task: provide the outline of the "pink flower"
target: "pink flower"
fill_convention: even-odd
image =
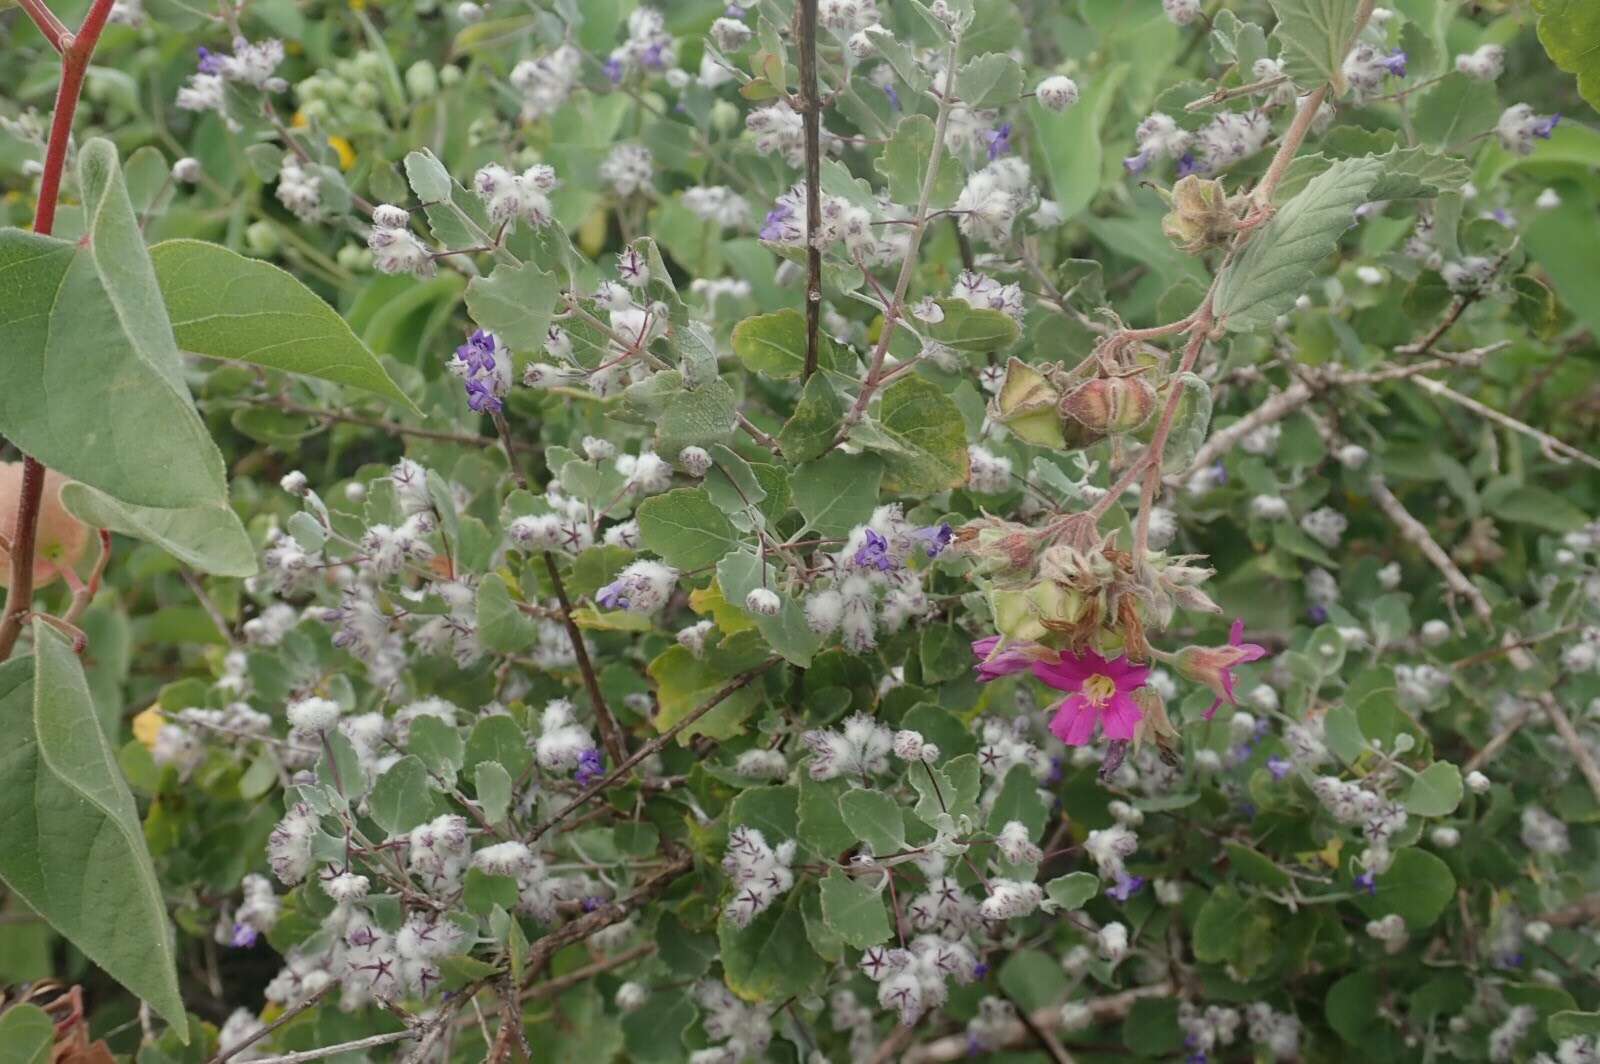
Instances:
[[[991,637],[973,643],[974,652],[980,659],[978,670],[980,683],[1028,669],[1044,684],[1071,694],[1058,705],[1049,725],[1053,734],[1067,745],[1085,745],[1091,742],[1098,726],[1108,740],[1132,740],[1143,713],[1132,693],[1145,684],[1150,668],[1133,664],[1125,656],[1109,660],[1090,650],[1076,656],[1027,643],[1013,645],[995,654],[999,637]]]
[[[1206,685],[1211,688],[1217,697],[1204,716],[1209,721],[1223,702],[1236,705],[1232,668],[1264,658],[1269,651],[1257,644],[1242,642],[1244,624],[1242,619],[1236,619],[1232,625],[1228,644],[1218,647],[1185,647],[1176,654],[1177,670],[1186,678]]]

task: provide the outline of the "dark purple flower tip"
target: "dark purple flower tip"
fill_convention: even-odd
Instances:
[[[1191,153],[1186,153],[1178,159],[1177,168],[1177,175],[1181,177],[1188,176],[1205,172],[1206,166]]]
[[[603,65],[603,70],[608,79],[614,84],[620,84],[623,78],[624,72],[624,67],[621,61],[615,58],[610,58]]]
[[[1255,804],[1251,802],[1241,802],[1238,808],[1241,815],[1247,819],[1252,820],[1256,817],[1258,810]]]
[[[1356,876],[1354,880],[1354,885],[1359,889],[1366,892],[1371,896],[1376,896],[1377,888],[1375,878],[1375,874],[1370,872],[1365,872]]]
[[[885,537],[870,528],[865,531],[865,542],[858,550],[852,560],[857,567],[871,567],[883,572],[892,571],[896,566],[893,558],[889,555],[888,542]]]
[[[1225,486],[1229,480],[1229,475],[1225,464],[1220,460],[1212,465],[1211,472],[1218,486]]]
[[[642,54],[641,62],[647,69],[659,70],[665,66],[664,47],[663,42],[655,42],[648,46]]]
[[[892,85],[884,85],[883,89],[892,111],[899,112],[902,108],[901,100],[897,92]]]
[[[987,154],[990,161],[997,159],[1001,155],[1010,150],[1013,127],[1010,121],[1002,124],[996,129],[987,134]]]
[[[620,581],[616,581],[601,588],[596,593],[596,602],[603,607],[609,609],[627,609],[629,602],[625,589]]]
[[[588,913],[593,912],[605,904],[605,899],[598,896],[588,896],[583,898],[581,904],[584,912]]]
[[[946,521],[937,525],[933,525],[914,530],[911,534],[912,538],[921,541],[929,558],[937,557],[953,541],[953,529]]]
[[[1393,77],[1405,77],[1407,72],[1407,53],[1402,50],[1398,50],[1381,60],[1381,64]]]
[[[1526,960],[1521,952],[1502,952],[1495,955],[1493,962],[1496,967],[1504,969],[1521,968]]]
[[[974,979],[983,979],[990,973],[990,966],[986,963],[980,962],[973,968],[973,975]]]
[[[235,923],[230,941],[232,946],[236,948],[249,948],[254,946],[258,940],[259,932],[253,926],[243,923]]]
[[[1046,783],[1052,785],[1060,782],[1063,778],[1066,765],[1065,758],[1059,755],[1052,755],[1050,768]]]
[[[201,73],[214,75],[221,72],[223,56],[213,52],[201,45],[197,48],[198,58],[198,68]]]
[[[1144,150],[1135,155],[1124,158],[1123,163],[1125,170],[1133,174],[1143,173],[1148,167],[1150,160],[1149,153]]]
[[[1328,618],[1328,613],[1326,608],[1319,604],[1314,604],[1308,608],[1307,615],[1311,622],[1315,624],[1321,624],[1326,622]]]
[[[604,774],[605,768],[604,754],[598,748],[591,748],[580,753],[575,779],[579,786],[586,787]]]
[[[793,215],[793,209],[790,205],[779,202],[764,217],[764,224],[759,234],[760,238],[764,240],[777,240],[782,239],[785,229],[784,223],[788,221]]]
[[[1123,876],[1118,878],[1115,884],[1106,890],[1107,895],[1120,902],[1126,902],[1146,884],[1145,876]]]
[[[1292,767],[1292,763],[1286,759],[1275,757],[1267,759],[1266,766],[1275,781],[1282,781],[1286,776]]]
[[[1542,139],[1549,139],[1552,135],[1561,118],[1560,112],[1541,118],[1533,128],[1534,135]]]

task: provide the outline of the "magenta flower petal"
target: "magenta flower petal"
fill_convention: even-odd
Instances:
[[[1120,690],[1108,702],[1101,712],[1101,717],[1104,734],[1108,739],[1121,740],[1132,740],[1144,714],[1131,695]]]
[[[1087,745],[1093,738],[1097,715],[1096,710],[1089,701],[1080,695],[1072,695],[1061,702],[1049,724],[1050,730],[1059,740],[1068,745],[1077,746]]]
[[[1000,636],[992,636],[973,642],[972,649],[979,662],[975,667],[980,682],[988,682],[1009,675],[1026,670],[1036,662],[1040,648],[1028,643],[1015,644],[995,653],[1000,641]]]

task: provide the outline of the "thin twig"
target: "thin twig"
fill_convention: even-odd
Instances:
[[[1539,694],[1538,699],[1546,714],[1565,744],[1596,799],[1600,802],[1600,769],[1568,717],[1553,695],[1546,691]]]
[[[1432,378],[1418,375],[1409,379],[1429,393],[1447,399],[1513,431],[1538,441],[1546,454],[1556,460],[1566,459],[1575,460],[1595,469],[1600,469],[1599,459],[1553,436],[1467,396]]]
[[[818,235],[821,228],[820,189],[820,102],[818,98],[817,43],[818,0],[797,0],[795,16],[799,50],[799,70],[803,128],[806,190],[805,221],[807,270],[805,305],[806,345],[802,380],[808,380],[818,367],[819,349],[822,261]]]
[[[708,701],[689,713],[656,738],[643,745],[608,775],[580,793],[547,821],[532,832],[527,841],[531,844],[584,805],[592,798],[630,773],[633,767],[662,749],[686,729],[726,699],[783,659],[773,657],[736,678],[713,695]]]
[[[571,605],[552,552],[543,551],[545,566],[560,606],[561,616],[595,714],[607,754],[613,764],[621,764],[627,756],[620,729],[604,698],[581,632],[573,618]]]
[[[1103,1024],[1125,1017],[1137,1001],[1145,998],[1169,996],[1175,989],[1171,982],[1161,982],[1082,1002],[1090,1009],[1093,1024]],[[966,1033],[941,1038],[912,1048],[901,1057],[901,1064],[945,1064],[966,1059],[971,1051]],[[995,1049],[1021,1046],[1034,1037],[1033,1032],[1020,1019],[998,1029],[991,1041]],[[1031,1011],[1030,1019],[1037,1030],[1053,1031],[1060,1026],[1060,1005],[1052,1005]]]
[[[418,1029],[408,1029],[402,1031],[385,1033],[338,1044],[266,1058],[257,1058],[252,1064],[302,1064],[331,1056],[373,1048],[398,1042],[417,1039],[425,1033]]]
[[[654,942],[647,942],[619,954],[592,963],[527,988],[521,995],[522,1002],[537,1000],[557,995],[572,987],[589,981],[595,976],[652,955],[658,948]]]
[[[1485,626],[1492,626],[1492,609],[1482,591],[1470,581],[1426,528],[1404,506],[1388,487],[1380,475],[1374,475],[1369,482],[1369,490],[1375,503],[1396,527],[1403,538],[1417,547],[1424,557],[1443,577],[1448,588],[1468,601],[1474,613]]]
[[[243,400],[254,405],[270,406],[288,413],[303,415],[331,423],[343,423],[378,430],[388,435],[403,436],[482,447],[493,447],[497,442],[495,437],[466,433],[421,428],[383,419],[366,417],[299,404],[280,396],[248,397]],[[513,440],[512,445],[515,450],[530,452],[538,449],[533,443]]]
[[[223,1052],[219,1052],[210,1059],[209,1064],[222,1064],[259,1041],[266,1038],[302,1013],[315,1006],[337,986],[337,982],[332,982],[315,993],[287,1009],[273,1021]]]

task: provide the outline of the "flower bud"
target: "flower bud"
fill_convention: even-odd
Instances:
[[[1157,397],[1155,388],[1140,376],[1098,377],[1080,384],[1060,401],[1060,412],[1095,435],[1130,432],[1138,428],[1148,420],[1155,408]]]
[[[197,183],[202,174],[202,165],[198,160],[192,157],[184,157],[177,160],[173,165],[171,172],[173,180],[187,184]]]
[[[781,601],[778,595],[769,589],[763,588],[757,588],[750,591],[746,597],[745,602],[746,609],[753,613],[763,616],[774,616],[781,610]]]
[[[432,63],[426,60],[419,60],[406,69],[404,77],[407,91],[413,101],[420,101],[432,98],[438,92],[439,82],[436,70]]]
[[[385,228],[406,228],[409,223],[409,214],[405,209],[396,205],[386,203],[377,205],[373,210],[372,219],[374,226]]]
[[[682,449],[678,456],[679,462],[690,475],[696,477],[704,477],[713,464],[712,459],[708,452],[697,446],[689,446]]]
[[[245,231],[245,242],[247,247],[253,254],[264,257],[274,254],[279,248],[279,239],[272,224],[264,220],[250,224]]]
[[[1164,233],[1180,249],[1193,255],[1226,244],[1237,231],[1238,217],[1229,203],[1221,182],[1190,174],[1178,180],[1171,193],[1171,211],[1163,218],[1162,227]]]

